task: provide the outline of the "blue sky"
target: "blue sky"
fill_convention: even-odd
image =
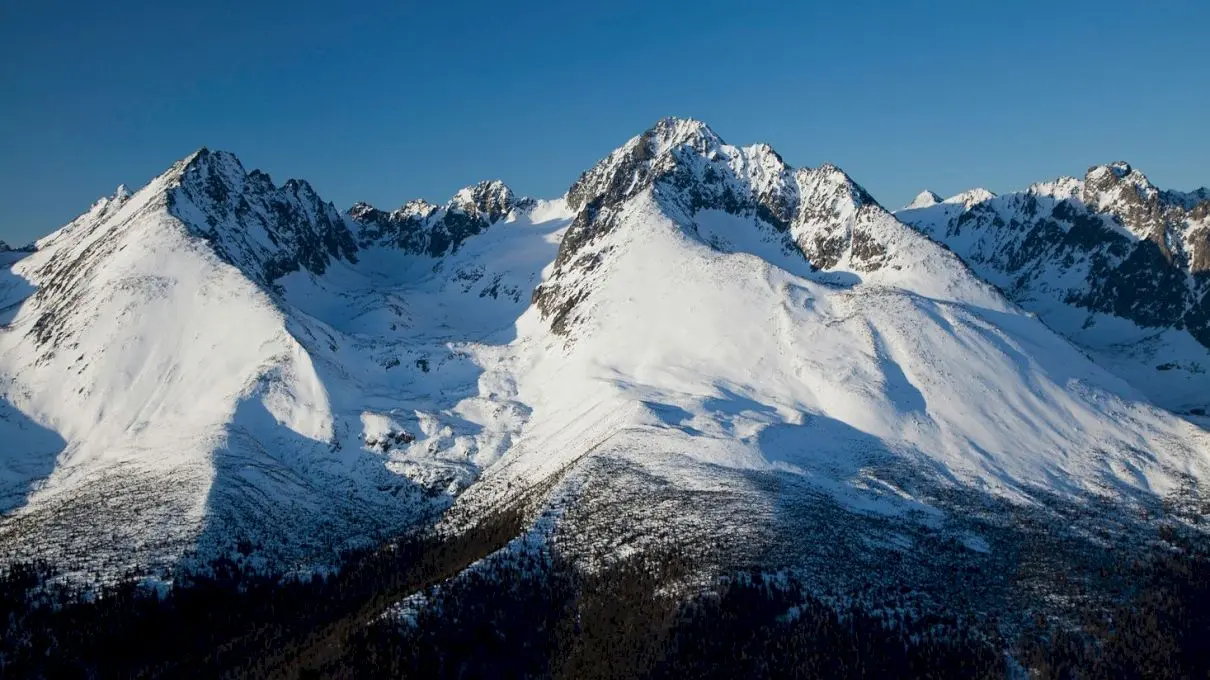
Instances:
[[[1185,189],[1210,183],[1210,87],[1205,86],[1210,3],[1203,0],[1021,2],[980,3],[950,1],[741,2],[455,3],[369,1],[352,4],[310,1],[109,2],[0,0],[0,239],[23,243],[56,227],[123,182],[137,187],[200,145],[229,150],[279,180],[302,176],[342,209],[358,199],[392,208],[415,196],[442,202],[462,185],[498,177],[523,194],[557,197],[587,166],[665,114],[700,117],[731,143],[769,142],[793,165],[838,164],[891,208],[927,187],[946,195],[980,184],[1001,192],[1121,157],[1162,185]]]

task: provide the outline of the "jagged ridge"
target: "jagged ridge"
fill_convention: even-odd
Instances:
[[[629,200],[649,191],[668,215],[693,233],[700,230],[694,219],[703,212],[717,211],[751,220],[753,229],[783,252],[796,254],[817,271],[839,270],[870,275],[884,268],[895,271],[921,267],[932,270],[943,288],[952,288],[953,271],[966,269],[959,261],[896,220],[868,192],[837,167],[827,163],[817,168],[792,169],[767,143],[741,147],[730,146],[705,124],[691,119],[665,118],[584,173],[567,191],[567,206],[577,213],[561,244],[551,277],[535,292],[534,300],[557,333],[566,334],[576,315],[576,307],[589,295],[591,286],[572,283],[579,273],[590,273],[600,266],[604,253],[595,245],[616,228],[619,209]]]
[[[440,207],[422,200],[412,200],[397,210],[388,213],[365,203],[357,203],[347,213],[357,227],[357,241],[360,247],[392,247],[406,252],[438,257],[456,252],[463,242],[506,217],[515,209],[524,210],[534,205],[534,200],[517,198],[507,186],[498,180],[481,182],[461,190],[444,206]]]
[[[455,495],[468,517],[526,488],[554,489],[536,502],[545,511],[574,504],[583,541],[626,549],[668,534],[687,541],[782,547],[798,559],[800,528],[782,509],[858,525],[846,549],[858,554],[902,527],[886,519],[1013,499],[1113,497],[1147,504],[1182,480],[1205,480],[1204,432],[1138,401],[1135,393],[981,281],[953,254],[893,217],[838,167],[792,169],[766,144],[734,148],[699,121],[668,118],[623,146],[575,181],[564,200],[539,204],[517,199],[498,181],[467,188],[442,207],[415,201],[390,214],[360,204],[343,217],[300,181],[277,187],[227,154],[198,152],[134,196],[119,193],[49,239],[18,273],[38,287],[0,347],[6,397],[63,431],[70,450],[35,497],[86,498],[73,516],[43,505],[40,516],[110,519],[97,498],[154,489],[165,473],[193,475],[182,505],[129,525],[131,544],[156,547],[136,527],[204,526],[214,541],[231,540],[237,527],[291,546],[397,529]],[[946,529],[954,536],[983,531],[960,511]],[[34,353],[25,341],[40,324],[52,339]],[[60,521],[57,539],[68,553],[79,536]],[[528,312],[522,296],[552,264]],[[924,521],[906,533],[927,538],[938,526]],[[142,465],[162,476],[134,476]]]
[[[981,274],[1001,287],[1006,294],[1083,344],[1099,351],[1114,343],[1138,346],[1152,366],[1183,367],[1187,379],[1144,389],[1170,407],[1185,408],[1204,406],[1204,398],[1190,400],[1195,390],[1188,380],[1210,387],[1201,376],[1210,365],[1210,355],[1202,351],[1201,369],[1189,363],[1189,348],[1161,347],[1148,351],[1141,341],[1165,330],[1187,333],[1205,348],[1210,347],[1210,196],[1205,189],[1186,193],[1160,190],[1133,166],[1122,161],[1090,167],[1083,179],[1064,177],[998,197],[989,192],[961,194],[939,205],[905,209],[896,215],[953,249]],[[1126,336],[1109,328],[1099,332],[1098,317],[1123,319],[1149,331]],[[1150,345],[1178,342],[1152,339]],[[1176,389],[1180,397],[1162,393]]]

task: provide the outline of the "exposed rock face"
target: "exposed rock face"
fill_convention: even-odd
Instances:
[[[472,360],[463,346],[515,319],[553,252],[540,230],[519,228],[488,235],[491,245],[542,242],[511,259],[480,243],[459,253],[444,271],[417,282],[407,274],[445,264],[426,255],[456,250],[464,239],[530,205],[496,181],[470,187],[441,209],[415,201],[403,211],[423,218],[439,212],[417,253],[384,251],[362,258],[352,222],[298,179],[276,186],[264,172],[246,170],[232,154],[202,149],[173,165],[133,195],[123,187],[39,242],[36,253],[0,253],[0,561],[40,557],[120,573],[129,567],[160,568],[194,553],[208,555],[246,541],[268,561],[309,559],[372,537],[398,534],[440,510],[502,444],[504,434],[481,447],[463,424],[436,427],[446,410],[476,391]],[[385,399],[407,416],[394,419],[373,411]],[[503,403],[491,415],[514,416]],[[511,432],[511,419],[492,432]]]
[[[903,555],[931,567],[935,550],[1009,556],[975,563],[980,573],[1013,574],[1016,544],[984,540],[1019,518],[991,511],[1026,501],[1120,499],[1123,522],[1160,503],[1160,493],[1210,479],[1205,430],[1143,402],[1135,391],[1001,295],[944,246],[899,221],[835,166],[793,170],[768,146],[731,147],[699,121],[664,119],[579,177],[563,199],[531,204],[495,181],[466,188],[442,207],[416,200],[389,214],[361,203],[342,216],[301,181],[278,186],[226,154],[201,150],[133,195],[121,189],[19,259],[0,283],[0,440],[38,465],[0,471],[0,503],[26,501],[20,521],[0,516],[0,555],[86,556],[109,569],[153,559],[165,566],[189,549],[225,550],[237,538],[291,569],[350,544],[423,526],[453,501],[449,527],[523,501],[566,532],[569,548],[589,557],[652,547],[669,538],[690,549],[834,570],[834,564],[888,564],[897,573]],[[1140,263],[1141,272],[1195,258],[1197,249],[1177,240],[1131,169],[1111,166],[1084,185],[1074,179],[1019,210],[1044,222],[1056,244],[1069,249],[1148,247],[1158,260]],[[941,203],[931,194],[921,200],[953,224],[955,249],[981,237],[978,220],[1003,219],[990,192],[975,190]],[[990,243],[987,261],[1057,257],[1044,241]],[[1205,218],[1205,193],[1160,195],[1158,200]],[[1100,200],[1143,226],[1138,234],[1086,206]],[[41,437],[17,412],[37,415],[51,428]],[[837,538],[841,550],[820,552],[818,537]],[[1156,314],[1175,312],[1150,299]]]
[[[1145,327],[1186,329],[1200,342],[1210,348],[1206,270],[1210,265],[1210,200],[1205,189],[1190,193],[1167,192],[1153,186],[1142,173],[1123,162],[1091,167],[1082,181],[1069,178],[1033,185],[1027,191],[977,201],[900,211],[899,217],[949,245],[979,270],[1009,279],[1006,292],[1019,301],[1045,296],[1091,311],[1119,316]]]
[[[528,208],[534,201],[517,197],[501,181],[486,181],[461,190],[443,207],[414,199],[390,214],[360,202],[343,215],[330,203],[322,200],[307,181],[291,179],[278,187],[264,171],[246,171],[233,154],[202,149],[174,166],[164,198],[173,214],[190,225],[209,225],[198,234],[209,240],[218,254],[266,284],[299,269],[321,276],[333,260],[356,262],[358,249],[369,247],[392,247],[411,253],[437,257],[456,252],[465,239],[480,233],[515,210]],[[94,205],[94,212],[118,209],[130,194],[121,186],[117,194]]]
[[[1022,192],[964,200],[949,199],[942,204],[901,210],[896,216],[950,247],[981,275],[1001,287],[1008,296],[1086,346],[1097,349],[1097,314],[1126,320],[1155,334],[1167,331],[1186,333],[1204,348],[1210,347],[1210,193],[1205,189],[1187,193],[1161,190],[1125,161],[1091,167],[1082,179],[1066,177],[1032,186]],[[1159,350],[1145,360],[1156,365],[1187,367],[1191,378],[1200,380],[1210,366],[1210,353],[1198,358],[1169,357]],[[1101,338],[1105,343],[1141,344],[1146,338]],[[1067,317],[1082,316],[1074,325]]]
[[[781,231],[787,231],[797,206],[797,191],[792,170],[771,147],[761,144],[740,148],[727,145],[704,123],[687,119],[665,118],[640,136],[632,139],[584,174],[572,185],[567,194],[568,207],[589,216],[614,209],[625,200],[658,185],[662,203],[689,216],[702,209],[718,209],[734,214],[757,215]],[[582,239],[608,229],[608,217],[577,226],[569,235],[573,243],[559,255],[563,261]]]
[[[437,257],[456,252],[465,240],[485,230],[493,224],[508,217],[514,209],[524,209],[533,203],[528,199],[518,199],[508,187],[498,180],[482,182],[459,191],[443,208],[422,200],[413,200],[393,212],[386,212],[364,203],[358,203],[349,210],[348,215],[357,227],[357,242],[362,247],[393,247],[407,252]]]
[[[649,191],[663,213],[693,233],[697,230],[694,218],[704,211],[717,211],[754,221],[764,240],[777,242],[784,251],[796,253],[815,269],[869,273],[885,267],[900,267],[888,244],[922,240],[909,228],[900,224],[861,187],[834,165],[794,170],[766,143],[737,148],[727,144],[705,124],[691,119],[665,118],[641,135],[633,138],[585,173],[567,191],[568,208],[576,211],[575,219],[563,239],[552,276],[534,292],[534,300],[557,333],[567,333],[577,305],[589,295],[592,286],[575,281],[600,266],[608,251],[598,246],[616,227],[619,213],[633,199]]]
[[[220,256],[268,283],[290,272],[302,270],[321,275],[333,259],[356,261],[357,246],[345,221],[332,204],[322,201],[306,181],[291,179],[278,188],[268,175],[258,170],[246,172],[235,155],[203,148],[174,167],[176,186],[167,192],[169,210],[187,224],[209,225],[209,229],[200,234],[210,241]]]
[[[793,227],[796,243],[812,264],[821,269],[833,269],[848,261],[850,269],[860,272],[874,271],[887,264],[887,251],[879,232],[879,224],[888,221],[889,215],[866,191],[835,166],[826,164],[814,170],[805,169],[798,172],[796,177],[802,198]]]

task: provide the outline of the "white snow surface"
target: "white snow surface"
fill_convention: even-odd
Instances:
[[[1149,403],[1133,386],[1099,366],[1036,318],[1007,302],[952,254],[871,203],[834,167],[749,175],[737,170],[730,188],[756,196],[772,191],[765,177],[789,177],[801,210],[787,232],[802,252],[786,251],[786,238],[758,217],[713,209],[688,210],[693,201],[676,193],[680,175],[629,195],[614,211],[604,235],[588,241],[567,266],[549,269],[546,286],[576,303],[568,336],[553,336],[538,310],[531,308],[517,324],[517,398],[533,411],[514,447],[462,499],[469,508],[595,457],[625,459],[682,490],[724,490],[748,471],[797,476],[856,511],[895,514],[930,508],[929,489],[919,494],[877,474],[889,463],[908,466],[938,485],[1027,503],[1106,496],[1124,503],[1174,492],[1187,477],[1205,483],[1210,442],[1204,430]],[[658,173],[671,155],[702,177],[717,173],[720,164],[743,169],[755,163],[738,161],[761,147],[730,147],[714,136],[677,124],[671,143],[658,125],[645,141],[655,157],[642,161]],[[628,165],[638,137],[585,176],[600,187],[634,186],[654,171]],[[873,256],[856,254],[861,241],[878,244]],[[827,257],[827,267],[815,267],[800,255]],[[754,516],[714,528],[717,537]]]
[[[212,154],[213,166],[193,171],[192,156],[138,192],[100,200],[84,215],[40,242],[38,251],[22,259],[8,253],[0,286],[0,430],[6,444],[0,464],[4,518],[0,523],[0,541],[7,556],[41,556],[116,573],[130,566],[170,565],[196,549],[205,554],[246,537],[275,560],[328,560],[332,549],[401,531],[448,504],[450,495],[473,480],[477,469],[499,456],[522,415],[478,397],[480,361],[489,361],[492,347],[477,340],[505,342],[543,266],[554,256],[554,235],[566,222],[559,202],[538,202],[527,215],[518,212],[444,262],[398,252],[366,250],[357,264],[333,257],[321,277],[303,268],[264,287],[261,265],[286,249],[245,223],[206,222],[196,216],[220,214],[211,204],[197,204],[197,187],[182,191],[192,173],[221,172],[233,193],[256,184],[229,155]],[[289,183],[267,198],[244,191],[259,216],[274,201],[291,201],[298,185]],[[225,244],[243,269],[217,256],[214,243]]]
[[[943,199],[932,191],[926,190],[919,193],[904,209],[912,209],[930,207],[942,202]]]
[[[1210,351],[1182,327],[1142,326],[1127,318],[1091,310],[1071,301],[1099,284],[1092,254],[1104,243],[1087,244],[1085,252],[1067,253],[1068,244],[1033,240],[1037,225],[1051,223],[1057,228],[1070,229],[1062,220],[1047,220],[1052,209],[1064,202],[1089,208],[1100,227],[1134,243],[1150,238],[1164,243],[1177,267],[1196,270],[1210,225],[1210,218],[1198,219],[1169,214],[1169,220],[1181,223],[1166,233],[1155,218],[1120,221],[1116,216],[1130,210],[1127,192],[1154,204],[1161,193],[1174,204],[1184,202],[1186,211],[1210,196],[1205,192],[1161,192],[1138,170],[1123,162],[1091,167],[1083,180],[1071,176],[1034,184],[1023,191],[996,196],[982,189],[969,190],[935,205],[911,205],[897,212],[896,216],[958,253],[981,277],[999,287],[1107,369],[1131,383],[1157,404],[1183,412],[1210,404]]]
[[[1028,503],[1038,491],[1061,496],[1163,494],[1175,489],[1183,473],[1206,480],[1208,440],[1203,430],[1148,404],[1124,381],[1104,371],[1035,319],[1003,303],[987,307],[984,287],[968,274],[970,302],[951,288],[943,299],[912,291],[912,276],[834,285],[827,273],[794,273],[746,252],[720,252],[687,233],[646,193],[626,206],[622,224],[598,247],[611,250],[606,272],[597,271],[588,320],[567,342],[552,336],[534,308],[520,319],[516,343],[517,398],[534,411],[514,446],[489,476],[502,475],[512,482],[542,478],[588,454],[648,458],[654,472],[687,489],[720,483],[702,470],[723,476],[748,469],[800,475],[857,509],[894,513],[923,503],[895,488],[870,487],[865,468],[880,459],[898,457],[929,472],[938,484],[957,485]],[[714,232],[728,232],[739,240],[754,230],[751,221],[711,217]],[[668,453],[686,462],[667,466]]]
[[[248,536],[273,560],[318,561],[334,547],[376,538],[429,520],[457,498],[464,508],[486,510],[510,495],[594,459],[624,458],[679,489],[710,491],[752,473],[798,478],[858,513],[935,512],[930,495],[870,472],[889,462],[916,470],[933,484],[1032,504],[1046,497],[1131,499],[1170,493],[1186,479],[1210,480],[1210,441],[1203,429],[1150,405],[1140,393],[982,282],[955,256],[891,216],[833,166],[793,171],[765,145],[730,147],[697,121],[672,121],[650,143],[649,167],[727,168],[721,187],[750,196],[785,198],[794,215],[783,231],[753,213],[698,206],[661,182],[623,194],[610,209],[613,228],[579,245],[593,266],[560,269],[554,263],[563,238],[585,205],[564,200],[526,202],[440,259],[377,246],[326,255],[321,273],[303,266],[267,282],[261,266],[289,249],[242,222],[223,223],[198,191],[178,191],[190,171],[182,163],[133,195],[104,199],[22,259],[6,254],[0,290],[0,435],[5,437],[0,543],[8,555],[36,553],[62,560],[96,559],[111,568],[175,562],[195,549],[214,549]],[[219,156],[217,167],[257,216],[301,193],[296,183],[267,191],[267,179],[246,180],[233,157]],[[559,334],[529,296],[542,281],[579,293],[575,323]],[[309,198],[293,203],[305,224],[331,227],[329,210]],[[636,143],[633,139],[589,176],[613,178]]]

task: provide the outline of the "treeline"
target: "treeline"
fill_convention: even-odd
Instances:
[[[109,588],[99,597],[81,599],[79,592],[45,587],[49,572],[28,567],[12,569],[0,582],[0,623],[5,626],[0,652],[0,677],[127,677],[702,678],[1006,677],[1014,663],[1038,678],[1194,678],[1210,673],[1210,560],[1203,546],[1169,536],[1147,558],[1124,563],[1132,589],[1107,602],[1094,599],[1061,623],[1041,617],[1018,639],[1004,640],[978,620],[954,614],[924,615],[894,602],[878,608],[821,601],[793,578],[744,569],[686,593],[694,568],[677,553],[636,555],[590,571],[581,570],[546,545],[525,546],[467,566],[500,548],[523,529],[520,514],[506,513],[455,539],[420,537],[391,549],[354,555],[340,574],[283,580],[252,572],[231,561],[216,561],[213,573],[180,585],[163,596],[131,584]],[[26,593],[42,588],[42,603],[31,607]],[[404,606],[391,606],[418,591]]]
[[[1160,542],[1144,560],[1132,559],[1125,567],[1134,588],[1108,606],[1088,604],[1077,609],[1073,626],[1055,626],[1052,622],[1040,619],[1022,635],[1017,657],[1040,678],[1062,680],[1109,678],[1181,679],[1210,677],[1210,552],[1202,535],[1184,537],[1166,526],[1160,530]]]
[[[392,603],[417,590],[449,578],[502,547],[523,531],[522,513],[510,509],[484,521],[471,530],[453,537],[423,534],[384,548],[347,554],[338,573],[301,578],[262,573],[244,563],[222,557],[162,594],[132,578],[96,592],[58,585],[55,572],[42,565],[15,565],[0,576],[0,677],[121,677],[293,677],[345,654],[343,645]]]
[[[1040,679],[1127,678],[1210,678],[1210,557],[1202,538],[1165,533],[1147,557],[1118,563],[1102,582],[1132,584],[1129,592],[1095,594],[1062,621],[1039,616],[1017,639],[1005,639],[979,621],[952,614],[914,614],[896,602],[883,609],[823,602],[790,577],[769,577],[758,571],[741,571],[687,598],[667,593],[667,584],[680,582],[691,567],[675,555],[635,557],[586,575],[558,557],[520,554],[432,591],[406,615],[385,618],[360,631],[348,643],[345,656],[322,669],[325,676],[448,678],[495,677],[584,678],[996,678],[1012,676],[1010,665]]]
[[[380,620],[350,641],[347,656],[323,669],[323,675],[335,677],[471,678],[492,677],[557,678],[851,678],[963,678],[1004,677],[1004,659],[996,646],[956,620],[895,614],[875,615],[857,606],[840,609],[808,595],[802,585],[785,578],[770,579],[758,571],[742,572],[685,600],[665,591],[688,567],[673,556],[630,559],[588,575],[555,557],[545,562],[531,556],[516,556],[488,571],[444,585],[406,616]]]

